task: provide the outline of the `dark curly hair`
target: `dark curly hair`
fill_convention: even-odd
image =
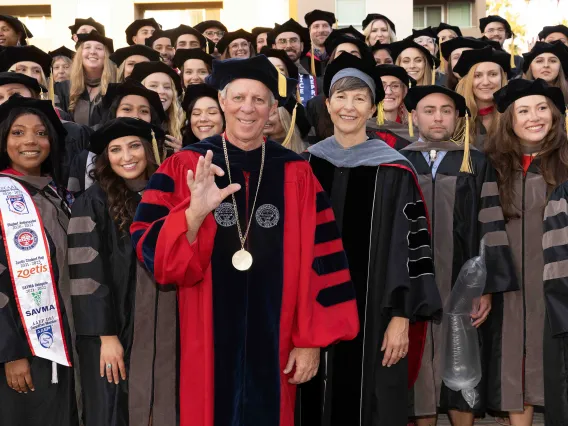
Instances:
[[[125,180],[114,172],[111,166],[108,155],[108,151],[106,148],[101,155],[96,156],[95,166],[92,172],[92,177],[96,180],[107,195],[107,199],[109,212],[113,220],[121,231],[127,231],[133,220],[138,204],[138,200],[136,196],[136,192],[129,188]],[[158,166],[154,158],[151,145],[148,141],[141,139],[147,159],[147,166],[143,176],[147,179],[157,170]]]
[[[191,115],[197,101],[206,96],[201,96],[194,99],[189,103],[188,107],[185,111],[187,119],[186,120],[186,124],[181,130],[183,136],[182,143],[183,148],[200,141],[194,134],[191,127]],[[211,98],[216,102],[220,112],[222,118],[224,131],[226,123],[225,121],[225,117],[219,103],[219,100],[215,98]]]

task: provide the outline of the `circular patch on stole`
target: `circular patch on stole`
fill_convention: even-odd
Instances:
[[[230,227],[236,224],[236,217],[234,212],[234,208],[232,203],[224,202],[217,207],[214,212],[214,216],[217,223],[221,226],[226,227]]]
[[[38,236],[32,229],[28,228],[23,228],[18,231],[14,237],[14,242],[19,249],[25,251],[33,249],[37,245],[38,241]]]
[[[270,228],[275,226],[278,224],[280,216],[279,211],[274,205],[270,204],[265,204],[260,206],[257,210],[255,215],[257,223],[264,228]]]

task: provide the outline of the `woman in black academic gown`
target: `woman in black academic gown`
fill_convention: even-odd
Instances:
[[[94,172],[95,183],[74,202],[68,231],[70,275],[72,285],[77,289],[72,296],[82,383],[85,426],[104,426],[147,425],[153,423],[166,426],[176,426],[176,292],[159,292],[150,273],[138,262],[130,238],[129,228],[148,180],[159,165],[158,146],[154,135],[163,140],[163,130],[143,121],[130,118],[120,118],[107,122],[91,136],[91,150],[97,155]]]
[[[0,126],[0,175],[15,180],[29,192],[43,225],[52,272],[54,293],[49,289],[37,291],[38,307],[46,307],[44,299],[52,297],[50,306],[56,305],[58,309],[67,360],[72,361],[72,342],[67,313],[70,313],[70,292],[66,259],[67,243],[66,235],[69,218],[69,211],[65,198],[65,192],[60,178],[59,151],[65,132],[50,102],[26,98],[14,95],[0,107],[0,116],[4,118]],[[10,265],[4,243],[0,247],[0,331],[0,421],[2,425],[43,426],[78,426],[73,369],[33,355],[26,333],[33,333],[24,324],[19,308],[19,302],[15,295],[12,277],[17,275]],[[36,155],[24,154],[22,150],[33,151]]]
[[[563,392],[558,376],[565,377],[561,366],[554,361],[560,354],[551,354],[550,387],[542,383],[548,367],[543,367],[543,334],[550,336],[550,327],[543,328],[545,324],[552,324],[555,334],[559,312],[555,303],[548,304],[549,320],[545,320],[545,295],[550,288],[545,285],[543,295],[543,272],[545,279],[556,274],[545,266],[551,246],[566,244],[562,231],[550,232],[543,236],[543,220],[552,215],[545,208],[553,188],[568,179],[568,142],[563,124],[564,98],[559,88],[549,87],[541,78],[533,81],[516,79],[494,94],[496,106],[500,114],[493,132],[489,134],[486,143],[486,153],[497,171],[497,185],[491,191],[493,196],[499,196],[503,210],[507,233],[517,274],[521,283],[520,290],[493,296],[492,311],[485,331],[490,331],[493,338],[484,340],[489,355],[487,359],[488,408],[497,411],[508,411],[512,426],[532,424],[534,406],[546,407],[548,425],[565,425],[567,420],[555,402]],[[554,298],[558,289],[550,292]]]
[[[308,157],[314,172],[329,197],[343,240],[352,280],[355,286],[361,331],[353,341],[338,343],[322,360],[321,378],[325,381],[323,424],[337,426],[353,425],[374,426],[406,426],[408,419],[408,387],[416,378],[421,356],[420,340],[424,337],[425,320],[441,316],[441,301],[435,284],[428,223],[421,194],[410,163],[381,140],[367,138],[365,125],[384,96],[381,80],[374,72],[374,62],[364,61],[348,53],[343,53],[328,66],[324,79],[324,92],[334,127],[334,135],[308,148]],[[313,418],[304,418],[306,424],[319,425],[319,405],[312,401]],[[323,244],[333,230],[322,227],[315,232]],[[320,211],[329,206],[327,197],[322,196]],[[310,409],[310,402],[302,400],[302,407]],[[417,237],[408,239],[410,233]]]

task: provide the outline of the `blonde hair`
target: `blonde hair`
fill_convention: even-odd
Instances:
[[[126,60],[124,60],[118,68],[117,71],[117,83],[123,83],[125,80],[125,72]]]
[[[425,64],[424,71],[422,78],[418,80],[416,85],[419,86],[432,85],[432,76],[433,70],[431,66],[423,52],[418,49],[416,49],[420,54]],[[395,61],[395,65],[400,66],[404,68],[401,63],[403,58],[399,55]]]
[[[178,93],[174,82],[168,74],[173,94],[172,102],[170,106],[166,112],[167,118],[166,120],[167,124],[167,128],[165,129],[168,134],[181,141],[183,137],[181,130],[185,123],[185,113],[178,98]],[[146,78],[142,80],[141,84],[145,86]]]
[[[473,90],[475,74],[480,64],[475,64],[469,71],[467,75],[462,78],[458,83],[455,89],[455,92],[461,95],[465,98],[467,108],[469,109],[470,123],[476,123],[477,121],[479,109],[475,100],[474,89]],[[465,118],[460,118],[456,127],[456,135],[465,132]],[[500,66],[501,80],[501,88],[508,84],[507,77],[503,69]],[[470,140],[474,142],[477,130],[477,125],[470,125]],[[492,128],[496,125],[498,113],[495,108],[492,112],[493,118],[491,126],[491,129],[486,129],[489,134]]]
[[[299,154],[305,151],[304,144],[299,130],[296,124],[294,128],[292,136],[287,143],[282,145],[283,146]],[[283,107],[278,107],[278,113],[280,121],[286,135],[287,135],[290,129],[291,125],[291,114]]]
[[[568,104],[568,81],[565,73],[562,66],[560,66],[559,72],[557,77],[550,83],[546,83],[550,86],[560,88],[563,94],[565,103]],[[527,71],[523,76],[524,79],[531,80],[535,80],[534,76],[530,67]]]
[[[86,89],[83,65],[82,54],[84,43],[82,43],[77,49],[77,50],[72,63],[70,79],[70,93],[68,110],[72,112],[75,107],[77,102]],[[109,84],[116,82],[116,66],[110,59],[110,53],[107,47],[104,46],[105,57],[104,58],[103,70],[101,78],[100,91],[101,96],[105,95]]]
[[[372,21],[371,21],[364,30],[363,33],[365,37],[365,43],[370,46],[369,37],[370,39],[371,30],[373,26],[374,23],[378,21],[382,21],[387,26],[389,34],[389,42],[387,43],[392,43],[397,41],[397,39],[396,35],[392,29],[388,22],[382,19],[376,19]]]

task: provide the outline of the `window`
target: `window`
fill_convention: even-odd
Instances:
[[[458,2],[456,3],[448,3],[448,12],[447,23],[451,25],[462,27],[472,27],[471,18],[472,13],[471,8],[471,3],[467,2]]]
[[[337,20],[341,23],[342,26],[347,26],[352,25],[356,27],[360,27],[363,20],[366,16],[366,0],[336,0],[336,12],[335,12]]]
[[[434,27],[439,25],[443,20],[443,10],[441,5],[436,5],[430,6],[424,6],[414,7],[413,12],[413,28],[419,29],[424,28],[430,26]]]

